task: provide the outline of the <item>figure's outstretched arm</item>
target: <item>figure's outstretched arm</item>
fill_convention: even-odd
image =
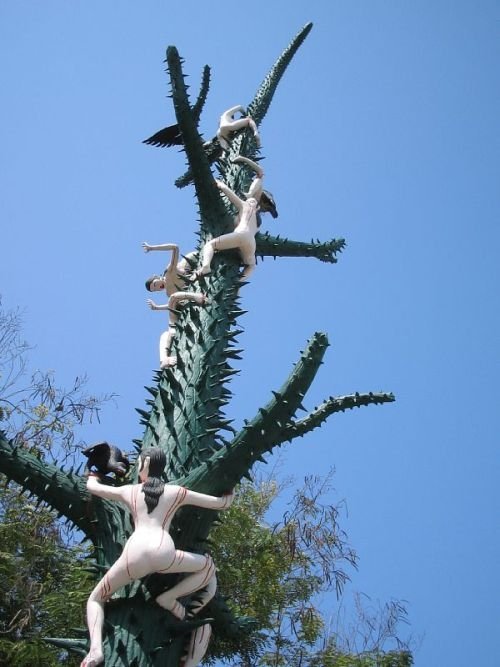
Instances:
[[[244,202],[223,182],[217,179],[215,181],[217,187],[222,193],[226,195],[230,202],[240,211],[242,210]]]
[[[105,499],[124,503],[130,506],[130,501],[132,485],[127,485],[116,487],[111,486],[100,483],[96,473],[90,473],[87,482],[87,490],[93,495],[95,495]]]
[[[149,306],[151,310],[162,311],[170,310],[168,304],[157,304],[152,300],[147,298],[146,302],[148,306]]]
[[[192,491],[185,488],[186,493],[181,505],[193,505],[207,509],[220,510],[228,509],[231,505],[234,499],[234,492],[229,493],[219,497],[214,496]]]
[[[160,244],[153,245],[143,241],[142,246],[145,252],[147,253],[151,251],[172,251],[170,262],[167,268],[167,272],[168,271],[174,270],[177,266],[179,259],[179,249],[178,245],[172,243]]]
[[[230,122],[232,117],[235,113],[239,112],[243,114],[246,113],[245,108],[241,105],[237,105],[225,111],[221,116],[221,123],[225,121]]]

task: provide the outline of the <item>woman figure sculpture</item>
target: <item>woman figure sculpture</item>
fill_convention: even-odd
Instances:
[[[155,601],[181,621],[187,612],[178,599],[200,590],[197,607],[189,609],[191,614],[197,614],[214,595],[216,590],[215,566],[210,556],[177,550],[169,533],[170,524],[176,511],[186,504],[214,510],[224,510],[230,507],[234,497],[232,493],[219,497],[198,493],[176,485],[165,484],[162,478],[166,460],[165,453],[159,448],[153,447],[143,451],[139,458],[139,483],[114,487],[101,484],[96,473],[90,473],[87,482],[87,488],[91,494],[125,504],[133,515],[134,531],[126,543],[121,555],[104,576],[91,593],[87,603],[87,621],[90,637],[90,649],[80,667],[95,667],[103,662],[102,631],[104,619],[104,605],[118,589],[149,574],[156,573],[168,574],[179,573],[188,574],[180,582],[157,597]],[[184,660],[184,667],[193,667],[199,663],[206,651],[211,633],[210,623],[195,629],[191,635],[188,653]]]

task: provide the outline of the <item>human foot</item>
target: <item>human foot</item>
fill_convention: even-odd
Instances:
[[[96,667],[104,661],[104,657],[101,651],[91,650],[84,659],[81,663],[80,667]]]

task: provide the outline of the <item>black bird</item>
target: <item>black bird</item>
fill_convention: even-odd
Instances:
[[[273,195],[267,190],[263,190],[260,199],[259,203],[261,212],[269,212],[274,219],[278,218],[278,213]]]
[[[162,129],[147,139],[143,140],[143,143],[154,146],[163,147],[179,146],[183,145],[183,140],[177,123],[173,125],[169,126]]]
[[[122,477],[128,472],[130,465],[128,459],[119,448],[104,441],[95,444],[83,450],[83,454],[88,458],[86,469],[90,471],[94,468],[99,474],[113,473],[117,476]]]

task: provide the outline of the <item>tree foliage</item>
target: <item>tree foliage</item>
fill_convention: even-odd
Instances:
[[[400,624],[406,620],[406,609],[402,603],[393,600],[377,610],[367,606],[365,596],[355,596],[355,613],[349,624],[337,624],[334,630],[326,617],[321,602],[324,595],[333,592],[338,602],[342,599],[350,570],[357,567],[357,556],[340,524],[344,503],[324,502],[332,493],[333,470],[324,477],[306,477],[301,488],[295,490],[281,519],[273,524],[266,520],[282,488],[274,479],[256,484],[248,482],[242,484],[236,501],[212,533],[213,550],[220,568],[220,586],[236,615],[251,616],[256,619],[258,630],[245,644],[232,645],[220,640],[213,645],[212,656],[229,659],[230,664],[240,667],[319,667],[331,665],[350,667],[410,667],[412,658],[407,643],[399,638]]]
[[[88,549],[75,544],[76,534],[42,503],[23,494],[23,486],[10,482],[1,474],[0,500],[0,665],[24,667],[49,666],[63,664],[76,665],[80,662],[47,644],[42,637],[64,633],[70,626],[81,626],[85,600],[93,583],[93,577],[85,568]],[[98,417],[101,406],[110,396],[96,397],[85,392],[85,378],[76,378],[69,390],[58,387],[51,372],[29,371],[28,345],[22,338],[22,319],[20,311],[4,309],[0,299],[0,416],[2,429],[18,446],[33,453],[42,460],[63,461],[74,458],[79,450],[76,427]]]

